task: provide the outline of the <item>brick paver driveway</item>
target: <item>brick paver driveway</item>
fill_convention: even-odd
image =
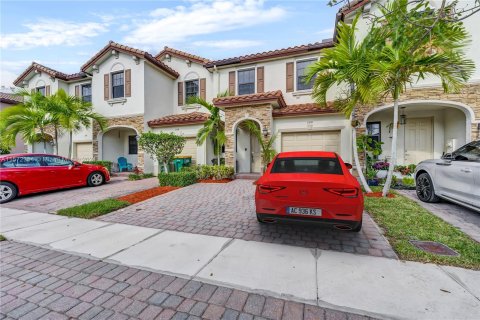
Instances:
[[[320,319],[365,320],[371,319],[362,316],[245,292],[147,271],[62,253],[39,247],[4,240],[0,245],[0,254],[2,258],[0,264],[0,319],[86,319],[177,319],[181,320],[220,319],[254,319],[316,320]]]
[[[101,186],[93,188],[89,187],[84,187],[47,192],[38,194],[34,194],[18,198],[8,203],[1,205],[8,208],[19,209],[45,213],[54,212],[60,209],[103,199],[120,196],[142,190],[152,188],[158,186],[158,178],[152,178],[136,181],[129,181],[124,177],[112,177],[110,182]]]
[[[379,231],[378,227],[368,215],[364,214],[363,230],[358,233],[341,231],[330,228],[287,224],[283,223],[271,224],[261,224],[257,222],[254,206],[254,193],[255,187],[250,180],[235,180],[226,184],[197,184],[168,193],[120,210],[100,218],[103,221],[129,224],[147,227],[218,236],[315,248],[396,258],[394,251]]]

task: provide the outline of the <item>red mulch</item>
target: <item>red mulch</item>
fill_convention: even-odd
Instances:
[[[161,187],[157,187],[130,194],[117,198],[119,200],[126,201],[132,204],[134,204],[148,199],[157,196],[174,190],[179,189],[179,187],[163,186]]]
[[[364,196],[369,197],[373,197],[378,198],[382,197],[382,192],[374,192],[370,193],[364,193]],[[396,197],[394,194],[390,193],[386,196],[389,198],[393,198]]]
[[[200,180],[197,182],[202,183],[227,183],[233,181],[233,179],[221,179],[217,180],[209,179],[203,179],[205,180]]]

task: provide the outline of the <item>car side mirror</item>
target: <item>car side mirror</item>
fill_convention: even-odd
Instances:
[[[453,158],[453,154],[451,153],[447,153],[443,155],[442,158],[442,159],[447,160],[452,160]]]
[[[76,167],[80,167],[82,164],[80,162],[74,161],[74,162],[73,166]]]
[[[352,169],[353,168],[352,164],[348,163],[345,163],[345,165],[347,168],[348,169]]]

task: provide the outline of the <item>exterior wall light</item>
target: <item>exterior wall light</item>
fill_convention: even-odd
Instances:
[[[262,133],[264,137],[267,137],[269,132],[268,133],[268,129],[265,127],[262,128]]]
[[[406,125],[407,121],[407,118],[405,114],[404,115],[404,111],[405,107],[401,107],[401,112],[399,122],[400,125]]]

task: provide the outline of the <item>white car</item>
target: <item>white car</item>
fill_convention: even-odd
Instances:
[[[428,202],[438,202],[441,198],[458,204],[480,212],[480,139],[465,145],[451,153],[446,154],[440,159],[425,160],[419,163],[415,171],[416,187],[417,196],[421,201]]]

